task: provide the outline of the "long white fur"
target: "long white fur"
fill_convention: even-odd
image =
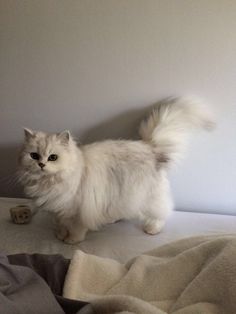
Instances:
[[[41,208],[55,214],[57,225],[56,236],[68,243],[74,243],[84,240],[87,230],[96,230],[105,224],[121,219],[131,219],[138,218],[143,222],[145,231],[150,234],[156,234],[162,229],[168,216],[173,209],[173,205],[167,175],[168,165],[178,160],[184,153],[188,137],[193,128],[201,128],[210,129],[213,124],[211,116],[206,108],[196,101],[180,98],[166,100],[157,104],[147,119],[142,122],[139,131],[142,139],[138,141],[116,140],[109,140],[79,147],[68,131],[51,135],[41,132],[35,132],[25,128],[25,140],[20,157],[20,175],[27,195],[32,199],[34,207]],[[30,157],[30,152],[36,152],[40,154],[40,161],[46,164],[42,171],[37,162]],[[55,161],[47,161],[49,154],[57,154],[59,158]]]

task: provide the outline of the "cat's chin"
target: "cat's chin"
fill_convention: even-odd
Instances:
[[[40,177],[45,177],[49,176],[54,175],[54,173],[44,169],[45,170],[37,170],[35,173]]]

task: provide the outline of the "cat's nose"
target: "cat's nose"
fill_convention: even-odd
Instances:
[[[37,164],[41,167],[42,170],[45,166],[45,164],[44,164],[40,162],[40,163]]]

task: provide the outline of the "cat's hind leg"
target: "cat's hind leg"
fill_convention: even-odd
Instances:
[[[171,197],[168,193],[164,194],[164,192],[159,198],[157,194],[156,194],[151,197],[149,195],[149,197],[146,203],[146,208],[143,212],[143,217],[142,215],[141,219],[143,223],[143,231],[149,234],[152,235],[158,234],[163,228],[166,222],[166,221],[173,209],[173,203]]]

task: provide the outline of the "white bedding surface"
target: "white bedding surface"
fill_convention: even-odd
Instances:
[[[87,253],[94,254],[100,256],[113,258],[122,262],[128,261],[128,259],[166,243],[190,236],[222,234],[236,234],[236,216],[221,215],[184,212],[174,212],[167,222],[166,226],[160,234],[153,236],[148,235],[143,232],[141,227],[138,223],[121,221],[114,224],[107,225],[98,232],[89,232],[85,241],[76,245],[68,245],[56,239],[53,232],[50,216],[44,212],[39,212],[28,225],[16,225],[11,222],[9,210],[13,206],[26,203],[28,200],[19,199],[0,198],[0,250],[7,254],[28,253],[61,254],[68,258],[71,258],[75,249],[80,249]]]

